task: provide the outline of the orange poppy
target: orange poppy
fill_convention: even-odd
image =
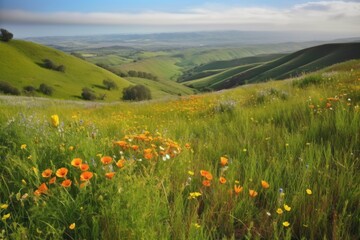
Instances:
[[[228,158],[224,157],[221,157],[220,159],[220,163],[223,167],[224,166],[228,164]]]
[[[80,176],[80,180],[82,181],[86,181],[90,180],[93,176],[93,173],[91,172],[85,171],[87,172],[82,172],[82,174]]]
[[[185,146],[185,148],[190,149],[191,149],[191,145],[188,143],[186,143]]]
[[[203,175],[206,179],[211,180],[213,179],[213,177],[211,173],[205,170],[200,170],[200,173],[202,177]]]
[[[72,183],[71,180],[67,179],[65,180],[61,183],[61,186],[66,187],[70,187]]]
[[[115,174],[115,172],[108,172],[110,173],[106,173],[105,176],[106,178],[111,179],[112,179]]]
[[[60,177],[64,177],[62,178],[66,177],[67,173],[68,173],[68,169],[63,167],[63,168],[58,169],[56,172],[56,176]]]
[[[131,148],[135,151],[137,151],[139,148],[139,146],[137,145],[132,145]]]
[[[119,159],[121,160],[118,160],[117,164],[116,162],[117,167],[122,168],[125,166],[125,161],[127,160],[123,159]]]
[[[224,177],[220,177],[219,180],[221,184],[225,184],[226,183],[226,179]]]
[[[42,172],[42,177],[47,178],[51,177],[52,173],[52,170],[51,169],[47,169]]]
[[[56,176],[55,176],[49,180],[49,184],[54,184],[56,181]]]
[[[38,188],[38,190],[37,188],[38,193],[42,194],[46,194],[48,190],[48,188],[46,184],[44,183],[42,183]]]
[[[101,157],[101,162],[105,165],[106,165],[112,162],[112,157],[108,156],[103,156],[105,157]]]
[[[149,149],[145,149],[144,152],[144,158],[148,160],[151,160],[153,158],[152,149],[148,148]]]
[[[80,158],[75,158],[71,161],[71,165],[75,167],[79,168],[82,163],[82,159]]]
[[[243,187],[242,187],[239,185],[234,185],[234,190],[236,194],[238,194],[242,192],[243,191]]]
[[[262,179],[261,184],[264,189],[268,189],[270,187],[269,183],[264,180],[263,181]]]
[[[113,143],[118,146],[119,146],[124,149],[127,148],[128,145],[126,141],[117,141]]]
[[[89,169],[89,165],[85,163],[81,164],[80,167],[81,171],[87,171]]]
[[[211,184],[212,183],[208,180],[203,180],[202,184],[207,187],[209,187]]]
[[[254,198],[259,194],[254,190],[249,190],[249,193],[250,197]]]

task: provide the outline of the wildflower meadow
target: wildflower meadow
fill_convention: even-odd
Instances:
[[[136,103],[126,102],[108,103],[8,97],[0,98],[0,239],[357,239],[360,235],[360,109],[360,61],[351,61],[314,74],[319,81],[309,81],[310,75],[284,81],[262,83],[219,92]]]

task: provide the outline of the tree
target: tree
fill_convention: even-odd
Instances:
[[[82,89],[82,93],[81,95],[84,100],[96,100],[96,96],[93,90],[92,90],[88,88],[84,88]]]
[[[0,84],[0,92],[3,92],[4,94],[19,95],[20,95],[20,91],[15,87],[14,87],[9,83],[1,81]]]
[[[126,88],[123,89],[123,100],[132,100],[136,101],[149,100],[152,98],[150,89],[143,85],[136,85],[134,86],[130,86]]]
[[[1,35],[1,36],[0,40],[6,42],[10,41],[13,37],[13,35],[10,31],[9,33],[6,29],[0,29]]]
[[[39,90],[39,91],[46,95],[50,95],[49,96],[53,94],[53,88],[43,83],[41,85],[40,83]]]
[[[23,90],[25,94],[31,96],[32,94],[33,96],[36,90],[36,88],[30,85],[23,87]]]
[[[119,87],[117,85],[113,80],[109,79],[105,79],[104,78],[103,83],[107,89],[107,90],[116,89]]]

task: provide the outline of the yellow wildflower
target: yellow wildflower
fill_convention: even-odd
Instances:
[[[284,209],[287,211],[291,211],[291,207],[287,206],[289,205],[284,204]]]
[[[286,221],[282,223],[284,227],[286,227],[290,226],[290,223],[287,221]]]
[[[2,204],[0,207],[2,209],[7,209],[8,208],[8,204]]]
[[[22,149],[26,149],[27,147],[27,145],[26,144],[22,144],[20,148]]]
[[[279,215],[283,214],[283,210],[280,208],[279,207],[276,211],[278,215],[279,213]]]
[[[188,174],[192,176],[194,175],[194,172],[192,171],[188,171]]]
[[[2,216],[2,220],[4,221],[9,218],[10,218],[11,214],[9,213],[7,214],[6,214]]]
[[[197,223],[196,223],[192,225],[196,228],[200,228],[201,226]]]
[[[54,114],[56,115],[52,115],[51,118],[51,122],[54,127],[58,127],[59,125],[59,119],[58,115]]]
[[[194,199],[202,195],[200,192],[191,192],[189,195],[188,199]]]
[[[312,195],[312,190],[310,189],[306,189],[306,193],[309,195]]]
[[[73,223],[69,225],[69,229],[71,229],[71,230],[75,229],[76,225],[77,224]]]

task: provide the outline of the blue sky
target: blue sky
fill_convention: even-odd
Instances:
[[[211,5],[243,6],[251,6],[286,7],[301,3],[308,2],[304,0],[277,0],[273,1],[267,0],[209,0],[127,0],[68,0],[63,0],[59,1],[51,0],[0,0],[0,8],[7,9],[19,9],[31,11],[47,11],[51,12],[62,11],[78,11],[82,12],[105,11],[107,12],[122,11],[134,12],[151,10],[156,11],[166,11],[175,12],[185,10],[189,8]]]
[[[164,32],[233,30],[248,31],[293,31],[315,33],[323,32],[337,37],[360,36],[360,0],[278,0],[274,1],[264,0],[255,0],[251,1],[237,0],[135,0],[122,1],[112,0],[0,0],[0,27],[11,29],[17,37],[64,35],[79,35],[129,33]]]

